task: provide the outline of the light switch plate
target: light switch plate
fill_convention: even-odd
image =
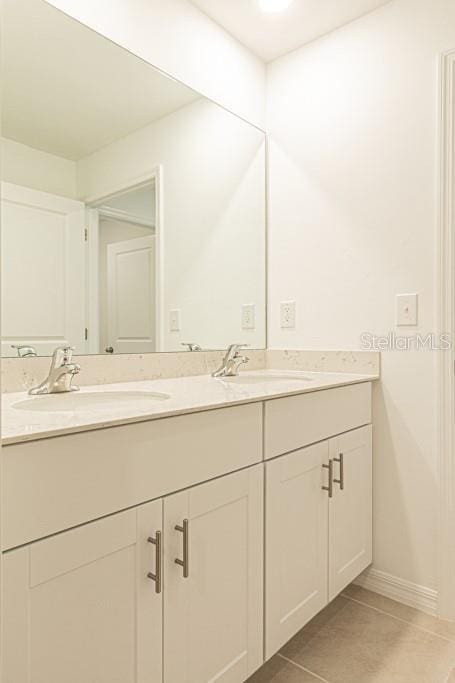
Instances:
[[[242,307],[242,330],[255,330],[255,304],[244,304]]]
[[[400,294],[396,296],[396,322],[397,326],[414,326],[418,324],[418,294],[414,293],[415,294]]]
[[[181,327],[181,323],[180,319],[181,317],[181,313],[179,309],[175,309],[170,311],[169,318],[169,328],[170,332],[176,332],[180,331]]]
[[[296,325],[296,301],[287,301],[285,302],[281,302],[280,309],[280,322],[281,328],[285,328],[294,329]]]

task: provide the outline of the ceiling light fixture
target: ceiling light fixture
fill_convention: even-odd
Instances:
[[[265,12],[272,13],[276,13],[284,11],[290,7],[294,0],[258,0],[259,5],[260,9]]]

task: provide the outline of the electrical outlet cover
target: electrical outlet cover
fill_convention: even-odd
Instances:
[[[242,330],[251,330],[255,329],[255,304],[244,304],[242,307]]]
[[[287,301],[281,303],[280,308],[280,320],[281,328],[295,329],[296,323],[296,301]]]
[[[180,321],[180,311],[179,309],[175,309],[170,311],[169,318],[169,328],[170,332],[176,332],[180,331],[181,326]]]

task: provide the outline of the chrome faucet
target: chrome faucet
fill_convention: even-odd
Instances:
[[[75,375],[80,372],[80,365],[75,363],[71,363],[73,347],[64,346],[56,348],[52,357],[51,364],[48,376],[41,384],[29,390],[28,394],[34,395],[58,393],[78,391],[79,387],[72,386],[72,381]]]
[[[239,354],[240,349],[246,347],[246,344],[231,344],[228,348],[222,362],[221,366],[216,371],[212,373],[212,376],[217,378],[234,376],[238,375],[240,365],[247,363],[249,361],[248,357]]]

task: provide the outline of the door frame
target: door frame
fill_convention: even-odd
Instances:
[[[155,271],[156,275],[155,306],[156,352],[163,351],[163,241],[163,167],[159,164],[152,168],[146,173],[138,177],[112,187],[102,194],[91,196],[86,199],[88,232],[87,237],[87,296],[88,344],[89,352],[100,354],[99,343],[99,285],[98,280],[99,274],[98,259],[99,237],[99,219],[103,212],[99,207],[105,202],[113,197],[142,187],[154,182],[156,199],[155,254]]]
[[[436,270],[437,276],[436,303],[438,335],[448,334],[452,343],[452,348],[437,353],[438,388],[437,405],[437,447],[439,476],[438,593],[438,616],[455,621],[455,459],[454,455],[455,435],[455,390],[454,363],[455,357],[453,345],[455,338],[455,256],[454,252],[455,244],[455,48],[442,54],[439,61],[438,162],[438,208],[437,255]]]

